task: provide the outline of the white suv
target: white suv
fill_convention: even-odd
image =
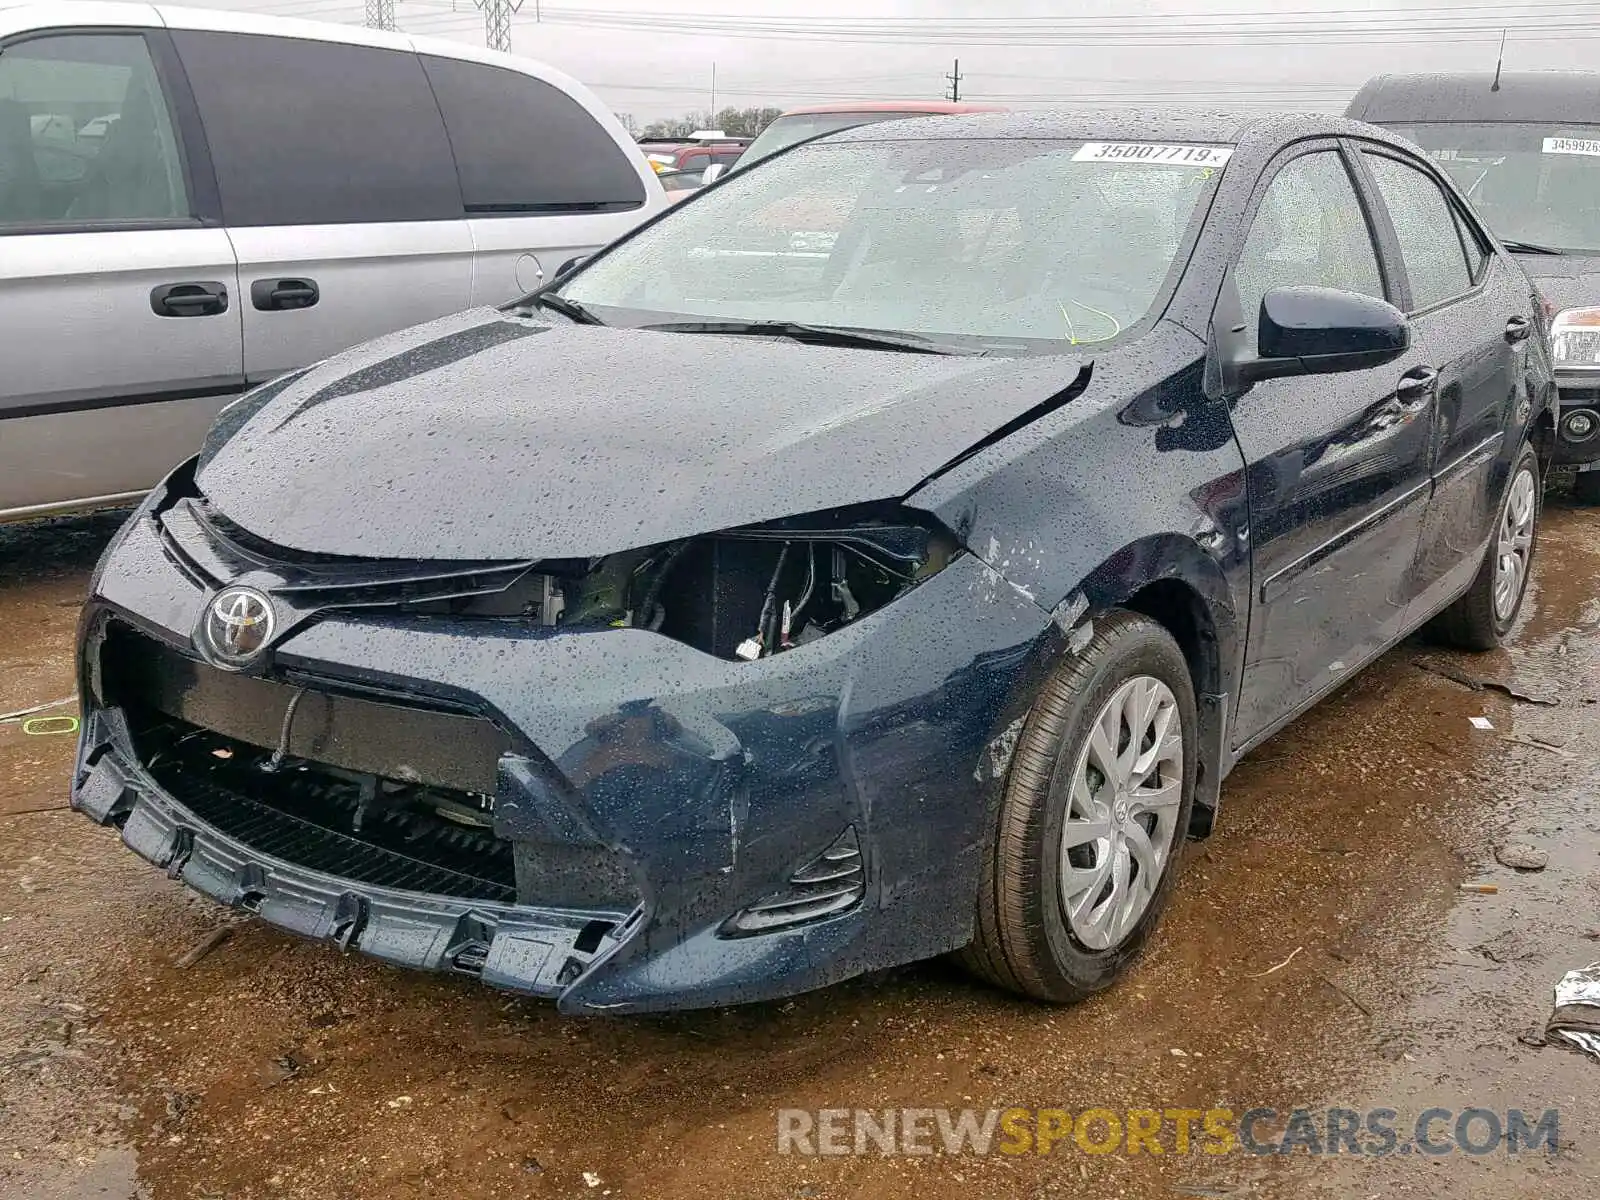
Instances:
[[[0,0],[0,521],[118,502],[140,495],[197,446],[216,411],[244,389],[375,336],[472,306],[505,302],[539,286],[567,260],[594,251],[667,205],[665,191],[614,115],[576,81],[536,63],[467,46],[357,28],[161,6],[88,3],[6,5]]]

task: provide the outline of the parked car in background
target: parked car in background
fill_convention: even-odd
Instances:
[[[699,131],[686,140],[674,142],[666,141],[641,142],[640,146],[658,173],[674,170],[700,172],[713,165],[725,169],[739,160],[750,142],[748,138],[730,137],[719,131]]]
[[[878,122],[919,116],[1006,111],[998,106],[958,102],[909,100],[852,102],[797,108],[784,113],[770,124],[752,141],[739,161],[745,166],[751,165],[784,148],[815,136]],[[715,172],[705,181],[711,182],[731,165]]]
[[[0,520],[136,499],[195,448],[218,409],[247,388],[368,338],[470,306],[503,302],[536,287],[567,259],[592,251],[667,204],[665,193],[613,115],[582,86],[547,67],[459,43],[218,11],[62,3],[0,7]]]
[[[406,965],[454,972],[598,1015],[782,997],[876,968],[955,950],[985,979],[1046,1002],[1076,1001],[1109,987],[1153,935],[1191,831],[1208,831],[1226,774],[1245,754],[1426,621],[1457,646],[1486,650],[1510,636],[1528,590],[1555,387],[1533,286],[1425,159],[1384,130],[1337,119],[1148,112],[965,116],[855,129],[789,148],[612,244],[553,285],[497,312],[465,312],[356,349],[241,399],[116,535],[96,573],[80,630],[83,725],[71,803],[186,885],[285,928]],[[837,198],[828,227],[774,239],[772,214],[821,180]]]
[[[1587,503],[1600,504],[1600,72],[1430,74],[1381,76],[1368,81],[1349,106],[1348,115],[1388,127],[1417,143],[1452,179],[1507,248],[1519,259],[1552,307],[1551,333],[1561,408],[1556,462],[1578,465],[1574,494]]]
[[[660,172],[657,176],[667,193],[668,201],[677,202],[688,197],[703,186],[704,168],[700,170],[671,170]]]

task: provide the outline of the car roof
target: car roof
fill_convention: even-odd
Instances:
[[[1497,90],[1492,72],[1383,75],[1369,80],[1351,101],[1347,115],[1371,122],[1505,122],[1550,121],[1592,122],[1600,119],[1600,72],[1511,72],[1500,74]]]
[[[806,106],[786,110],[781,116],[892,112],[927,114],[954,114],[984,112],[1001,112],[1006,110],[999,106],[974,103],[924,100],[870,100]]]
[[[860,126],[828,136],[828,142],[951,138],[996,138],[1129,141],[1138,142],[1253,144],[1284,142],[1319,136],[1362,136],[1409,147],[1409,143],[1384,130],[1343,117],[1324,113],[1262,115],[1259,111],[1207,111],[1175,106],[1155,107],[1079,108],[942,116]]]

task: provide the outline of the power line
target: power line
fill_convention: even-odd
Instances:
[[[604,30],[712,38],[828,42],[936,44],[954,41],[994,46],[1267,48],[1287,45],[1370,46],[1376,41],[1463,44],[1503,39],[1515,42],[1590,40],[1600,36],[1600,5],[1593,0],[1532,0],[1528,2],[1460,7],[1428,6],[1378,13],[1367,10],[1352,14],[1307,9],[1219,13],[1154,13],[1120,16],[883,18],[851,17],[772,18],[712,13],[647,13],[580,7],[544,7],[540,18],[548,23]],[[509,48],[511,19],[524,0],[472,0],[484,13],[485,41],[495,49]],[[305,16],[334,15],[326,0],[290,0],[258,9]],[[449,9],[415,19],[429,24],[458,21],[456,0],[402,0],[410,8]],[[396,0],[366,0],[368,24],[382,24]],[[951,93],[959,94],[959,81],[947,77]]]

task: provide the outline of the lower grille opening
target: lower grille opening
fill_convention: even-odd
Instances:
[[[155,714],[144,719],[128,714],[139,759],[159,785],[200,820],[255,851],[348,880],[387,888],[512,904],[516,897],[512,845],[492,832],[492,797],[352,771],[291,757],[275,764],[273,753],[204,728]]]

